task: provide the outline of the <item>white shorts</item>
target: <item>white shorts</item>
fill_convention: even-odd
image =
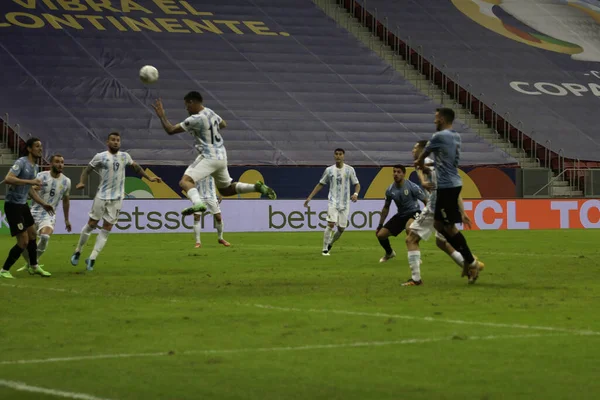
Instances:
[[[338,227],[343,228],[347,227],[349,212],[349,208],[343,209],[339,209],[329,205],[327,215],[327,221],[336,223]]]
[[[443,235],[436,231],[434,227],[434,212],[427,207],[425,207],[422,211],[418,218],[413,221],[409,228],[411,232],[413,232],[423,240],[427,241],[433,232],[436,232],[436,238],[446,241]]]
[[[47,213],[45,213],[41,215],[32,213],[35,223],[37,233],[38,232],[42,230],[43,228],[50,227],[53,231],[55,228],[56,220],[55,216],[51,216]]]
[[[215,186],[219,189],[223,189],[229,187],[233,181],[229,174],[227,166],[227,160],[221,160],[207,159],[200,155],[196,159],[185,171],[185,175],[190,176],[196,183],[209,176],[213,177],[215,181]]]
[[[89,217],[94,220],[99,221],[102,219],[108,223],[112,225],[116,224],[118,220],[119,213],[122,207],[123,200],[104,200],[95,198],[90,212]]]
[[[205,204],[207,208],[207,212],[208,212],[213,215],[218,214],[222,213],[221,212],[218,201],[215,199],[202,199],[202,200]],[[202,215],[202,213],[200,212],[196,212],[195,215]]]

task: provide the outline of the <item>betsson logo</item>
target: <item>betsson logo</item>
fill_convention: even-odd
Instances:
[[[136,206],[132,212],[122,211],[119,214],[119,219],[115,227],[120,230],[124,231],[134,229],[137,231],[142,231],[149,230],[153,231],[168,230],[178,230],[182,227],[189,230],[193,230],[193,219],[191,216],[186,218],[176,211],[169,211],[164,214],[158,211],[145,212],[140,210],[140,207]],[[205,229],[205,222],[207,215],[210,219],[210,214],[204,212],[201,219],[201,227]]]
[[[316,212],[312,211],[308,208],[303,211],[292,211],[288,213],[276,210],[269,204],[268,215],[269,224],[268,228],[279,230],[289,228],[297,230],[305,228],[314,229],[319,228],[324,229],[326,226],[327,211]],[[381,213],[380,211],[355,211],[350,213],[348,220],[348,228],[363,229],[374,229],[378,225]]]

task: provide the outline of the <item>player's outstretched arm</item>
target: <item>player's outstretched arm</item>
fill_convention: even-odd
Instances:
[[[32,199],[35,202],[41,205],[50,215],[54,215],[55,212],[53,207],[44,201],[33,187],[31,187],[29,191],[29,195]]]
[[[313,190],[304,203],[304,206],[308,208],[308,205],[309,203],[316,194],[322,189],[324,185],[320,183],[318,183]]]
[[[4,184],[20,186],[27,185],[40,186],[43,182],[39,179],[32,179],[34,180],[22,179],[18,178],[17,176],[10,171],[9,171],[6,176],[4,180]]]
[[[80,182],[76,185],[76,189],[84,189],[89,175],[93,170],[94,169],[91,165],[87,165],[83,170],[80,177]]]
[[[152,182],[159,182],[157,183],[163,182],[161,178],[156,176],[152,177],[148,175],[147,174],[140,165],[135,162],[134,161],[131,165],[134,170],[141,176],[146,179]]]
[[[157,99],[152,106],[156,113],[165,131],[170,135],[177,134],[185,131],[181,125],[182,124],[178,124],[174,125],[169,122],[166,115],[161,99]]]

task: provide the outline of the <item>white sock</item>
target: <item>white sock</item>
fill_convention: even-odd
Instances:
[[[463,268],[464,264],[464,259],[462,255],[462,254],[455,250],[450,256],[459,267]]]
[[[37,256],[38,260],[39,260],[41,256],[45,251],[47,247],[49,239],[50,239],[50,235],[44,234],[40,234],[40,239],[37,245]]]
[[[241,194],[247,193],[258,192],[257,191],[254,184],[250,184],[238,182],[237,184],[236,182],[235,189],[236,193]]]
[[[75,252],[81,252],[81,251],[87,242],[91,233],[94,229],[87,224],[85,224],[82,230],[78,244],[76,249]]]
[[[100,252],[101,252],[103,248],[106,243],[108,236],[110,232],[104,229],[102,229],[98,235],[95,243],[94,248],[90,256],[90,260],[95,260]]]
[[[193,188],[187,191],[187,195],[191,201],[194,205],[201,203],[202,203],[201,198],[197,189],[195,188]]]
[[[419,281],[421,280],[420,269],[420,258],[421,254],[419,250],[413,251],[415,250],[411,251],[408,251],[408,260],[410,268],[411,268],[412,276],[413,281]]]
[[[214,224],[218,234],[218,238],[219,240],[223,240],[223,229],[224,225],[223,221],[219,222],[215,221],[215,224]]]
[[[324,232],[323,246],[323,250],[325,251],[328,249],[328,245],[329,245],[332,238],[333,230],[328,226],[327,226]]]
[[[196,243],[201,243],[201,237],[200,239],[201,231],[201,220],[195,221],[197,220],[194,220],[193,231],[194,229]]]
[[[343,232],[344,231],[337,230],[333,236],[332,241],[331,239],[331,244],[335,243],[341,236]]]

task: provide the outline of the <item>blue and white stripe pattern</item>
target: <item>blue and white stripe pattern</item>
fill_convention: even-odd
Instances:
[[[96,194],[96,198],[103,200],[119,200],[124,198],[126,171],[126,166],[133,164],[133,160],[128,153],[119,151],[115,154],[106,151],[101,153],[96,154],[89,164],[93,168],[100,174],[101,181]]]
[[[219,124],[224,120],[212,110],[205,107],[203,110],[196,114],[190,116],[180,123],[180,126],[187,132],[194,137],[196,150],[206,159],[227,160],[227,155],[223,139],[219,132]]]
[[[329,166],[325,171],[320,181],[320,184],[325,185],[329,185],[329,206],[334,207],[339,210],[344,210],[349,208],[350,204],[351,191],[354,190],[350,187],[359,183],[354,168],[345,164],[340,169],[335,165]]]

